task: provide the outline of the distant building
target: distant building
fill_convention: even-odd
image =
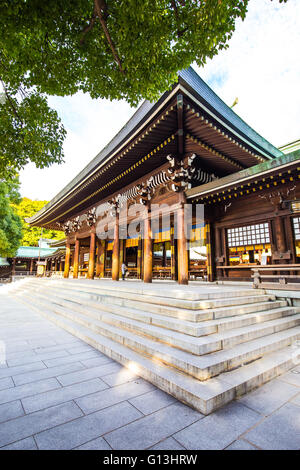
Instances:
[[[53,247],[48,246],[53,243],[59,243],[59,240],[41,239],[39,241],[39,246],[22,246],[18,248],[16,255],[12,258],[0,258],[0,279],[8,279],[13,276],[19,276],[36,275],[38,266],[37,264],[46,265],[45,259],[52,256],[58,250],[57,246]]]
[[[6,278],[9,277],[9,276],[11,272],[11,266],[7,259],[7,258],[0,257],[0,283],[1,281],[1,280]]]

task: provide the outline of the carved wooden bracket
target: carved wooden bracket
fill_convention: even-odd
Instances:
[[[72,222],[70,221],[65,222],[67,223],[61,223],[57,222],[57,226],[60,228],[58,229],[64,231],[65,235],[68,236],[72,231]]]
[[[195,174],[196,169],[193,165],[193,161],[197,155],[194,154],[190,157],[189,157],[186,163],[182,160],[178,160],[170,155],[166,156],[169,162],[169,167],[167,171],[170,179],[170,183],[169,185],[172,191],[177,192],[181,190],[189,189],[191,186],[191,182],[194,172]]]
[[[74,232],[79,230],[80,229],[82,225],[82,221],[80,220],[80,216],[75,217],[71,222],[72,226],[72,231],[74,231]]]
[[[96,212],[96,207],[95,207],[91,209],[86,213],[86,219],[87,225],[91,227],[95,225],[97,219]]]
[[[120,195],[118,195],[111,199],[112,200],[107,201],[110,207],[109,206],[108,212],[110,209],[110,215],[115,215],[115,212],[119,213],[122,205],[122,202],[120,198]]]
[[[155,192],[155,190],[152,186],[151,188],[151,180],[152,179],[148,180],[139,185],[138,191],[139,199],[139,203],[145,205],[150,201],[153,196]]]

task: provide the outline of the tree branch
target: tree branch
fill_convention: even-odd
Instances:
[[[105,0],[94,0],[95,10],[97,14],[100,23],[103,30],[108,43],[111,49],[113,56],[115,60],[118,65],[120,71],[124,74],[125,74],[125,70],[123,69],[121,61],[109,32],[107,26],[106,22],[108,15],[107,5]]]
[[[90,19],[89,24],[83,29],[82,33],[83,35],[80,41],[81,46],[84,42],[86,34],[91,30],[92,30],[95,24],[96,20],[96,11],[94,7],[93,15]]]
[[[174,11],[174,13],[176,17],[177,21],[178,19],[178,10],[177,5],[175,0],[171,0],[171,4]]]
[[[176,18],[177,28],[177,34],[178,38],[182,36],[188,29],[187,27],[182,29],[179,28],[180,24],[178,9],[176,2],[176,0],[171,0],[171,5],[174,11],[174,14]],[[185,3],[184,1],[180,1],[181,6],[185,5]]]
[[[23,126],[23,122],[18,113],[10,96],[3,81],[1,76],[0,75],[0,80],[6,96],[12,109],[15,116],[19,121],[21,125],[22,126]]]

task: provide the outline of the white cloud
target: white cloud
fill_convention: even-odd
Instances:
[[[229,43],[229,48],[208,62],[203,69],[196,68],[201,76],[228,105],[232,105],[235,98],[239,97],[239,103],[233,108],[243,119],[265,138],[277,146],[282,145],[290,141],[300,138],[300,95],[299,91],[300,69],[300,29],[299,25],[300,13],[300,0],[290,0],[285,4],[279,4],[278,0],[250,0],[247,16],[245,22],[239,21],[235,32]]]
[[[300,66],[299,56],[300,44],[300,0],[290,0],[285,4],[279,4],[277,0],[250,0],[248,14],[244,22],[239,21],[235,32],[229,44],[229,49],[222,52],[201,69],[197,69],[201,76],[229,106],[237,96],[240,102],[234,109],[244,120],[273,144],[278,145],[300,138],[300,97],[299,88]],[[87,96],[80,93],[72,97],[61,98],[53,97],[49,99],[49,104],[57,109],[68,131],[68,135],[64,145],[66,163],[42,170],[38,170],[31,164],[21,172],[22,196],[39,199],[49,199],[55,196],[112,138],[133,114],[134,110],[125,102],[110,102],[106,100],[92,100]]]

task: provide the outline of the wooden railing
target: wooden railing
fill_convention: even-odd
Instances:
[[[15,271],[12,275],[13,277],[18,276],[36,276],[37,274],[37,272],[35,271]]]
[[[153,269],[153,278],[164,279],[171,279],[171,267],[154,266]]]
[[[44,272],[43,276],[46,277],[63,277],[64,273],[64,271],[56,271],[52,270],[48,270]]]
[[[205,266],[199,266],[197,267],[191,267],[189,270],[189,279],[191,280],[195,280],[198,278],[205,279],[207,276],[207,267]]]
[[[254,288],[266,288],[286,290],[300,290],[300,264],[289,264],[285,265],[273,264],[274,265],[263,266],[259,266],[251,268],[252,273],[253,285]]]
[[[127,277],[133,278],[137,278],[138,276],[137,267],[127,267],[127,271],[128,269],[126,276]]]

